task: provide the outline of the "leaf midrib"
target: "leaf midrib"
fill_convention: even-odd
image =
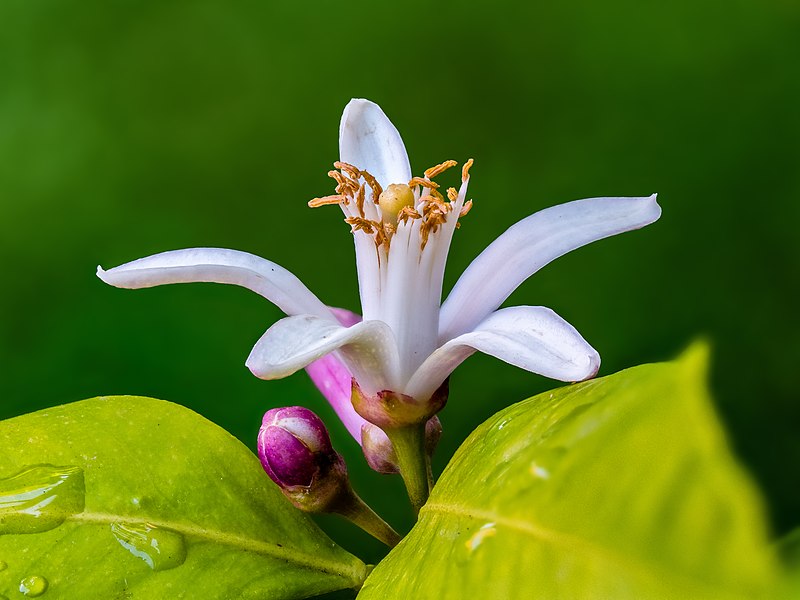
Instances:
[[[544,542],[565,547],[585,555],[594,556],[623,569],[639,573],[644,577],[663,583],[663,581],[675,581],[687,587],[696,589],[699,594],[717,594],[713,596],[699,596],[719,598],[720,593],[731,599],[740,599],[744,597],[729,590],[722,590],[717,586],[682,574],[678,575],[652,562],[634,559],[599,545],[587,539],[546,527],[536,523],[505,517],[489,511],[440,503],[429,502],[420,509],[420,520],[425,512],[448,514],[463,517],[482,522],[489,522],[506,527]]]
[[[209,529],[186,523],[161,521],[157,519],[147,519],[99,512],[86,511],[66,517],[66,521],[99,525],[108,525],[121,522],[128,524],[147,525],[158,527],[173,531],[189,537],[267,556],[325,573],[348,578],[352,583],[354,588],[362,585],[366,576],[366,566],[359,561],[359,569],[351,565],[329,561],[285,547],[217,530]]]

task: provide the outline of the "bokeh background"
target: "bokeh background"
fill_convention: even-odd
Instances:
[[[549,305],[576,326],[604,357],[601,374],[672,357],[699,335],[710,339],[714,348],[712,387],[735,449],[764,491],[776,534],[800,523],[800,405],[797,376],[800,359],[800,238],[800,4],[795,0],[505,2],[238,2],[5,0],[0,6],[0,332],[0,418],[97,395],[139,393],[190,406],[253,446],[262,413],[273,406],[304,403],[324,416],[363,496],[400,528],[410,523],[400,481],[371,473],[358,450],[303,372],[277,383],[256,380],[242,364],[252,345],[280,312],[248,290],[205,284],[126,292],[105,286],[93,276],[97,263],[109,267],[159,251],[194,246],[230,247],[263,255],[290,269],[329,304],[358,309],[351,238],[337,208],[308,210],[306,200],[332,191],[326,172],[336,157],[340,111],[352,96],[379,102],[403,134],[416,172],[449,158],[475,158],[471,190],[476,205],[455,237],[446,277],[447,288],[475,255],[508,226],[540,208],[586,196],[658,194],[665,213],[656,225],[581,249],[551,264],[522,286],[508,302]],[[454,375],[436,467],[440,470],[470,430],[500,408],[558,384],[477,355]],[[382,548],[346,524],[321,519],[340,544],[372,561],[380,557]]]

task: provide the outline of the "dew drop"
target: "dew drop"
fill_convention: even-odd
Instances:
[[[160,571],[174,568],[184,563],[187,551],[184,537],[179,533],[147,523],[118,523],[111,524],[111,531],[119,543],[133,555],[141,559],[154,571]]]
[[[487,538],[495,536],[497,532],[494,522],[490,522],[485,524],[468,539],[464,544],[469,552],[475,551]]]
[[[558,477],[560,463],[567,454],[567,448],[560,446],[554,447],[546,447],[537,449],[528,467],[528,472],[532,476],[536,483],[540,485],[554,477]]]
[[[532,476],[536,478],[545,480],[550,478],[550,473],[548,469],[547,469],[536,461],[532,461],[529,470]]]
[[[48,581],[44,577],[36,575],[32,575],[21,580],[19,587],[19,591],[24,595],[30,597],[36,597],[40,596],[46,592],[48,587]]]
[[[60,525],[69,516],[83,512],[85,500],[84,470],[74,466],[56,466],[43,464],[28,467],[15,475],[0,480],[0,534],[15,534],[36,533],[50,530]]]

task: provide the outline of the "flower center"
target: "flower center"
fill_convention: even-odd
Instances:
[[[458,204],[460,212],[455,218],[466,215],[472,205],[472,200],[465,201],[453,186],[446,190],[446,197],[439,191],[440,185],[432,179],[459,163],[453,160],[448,160],[424,171],[424,177],[414,177],[407,183],[391,183],[385,191],[378,181],[368,172],[347,163],[337,161],[328,175],[337,182],[336,194],[313,199],[307,203],[312,208],[330,204],[339,204],[346,215],[345,221],[350,225],[353,233],[360,231],[373,237],[377,246],[382,246],[388,251],[392,239],[400,227],[413,226],[419,235],[420,251],[424,249],[431,235],[447,222],[448,216]],[[462,184],[467,181],[473,161],[469,159],[462,167]],[[367,189],[371,198],[367,202]]]

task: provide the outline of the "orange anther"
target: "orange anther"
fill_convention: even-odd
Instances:
[[[439,164],[424,171],[424,174],[427,179],[432,179],[448,169],[457,165],[458,163],[454,160],[448,160]]]
[[[418,177],[413,177],[408,183],[408,187],[413,187],[418,185],[430,189],[435,189],[439,187],[438,184],[430,180]]]
[[[372,194],[372,201],[377,204],[380,196],[383,190],[381,186],[377,181],[371,174],[366,171],[360,171],[360,172],[367,184],[371,188]]]
[[[341,195],[331,195],[313,199],[308,202],[308,206],[312,208],[320,207],[324,205],[339,204],[343,202],[347,202],[346,196]]]
[[[474,162],[475,161],[471,158],[463,165],[462,170],[462,182],[466,181],[468,179],[469,175],[469,171],[472,166]]]
[[[336,161],[333,166],[338,169],[345,173],[352,179],[356,181],[360,178],[361,172],[357,168],[350,164],[340,161]]]

